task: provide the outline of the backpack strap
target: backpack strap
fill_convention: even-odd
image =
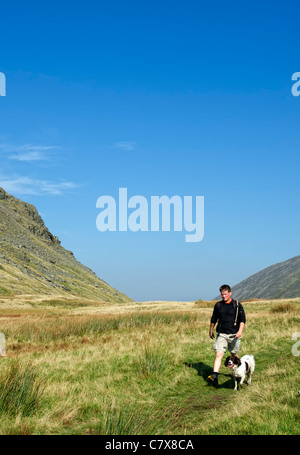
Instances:
[[[236,313],[234,322],[234,326],[238,325],[237,324],[238,314],[239,304],[238,300],[235,300],[236,304]]]

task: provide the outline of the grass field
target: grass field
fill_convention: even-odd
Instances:
[[[206,378],[212,371],[214,355],[213,342],[208,336],[209,322],[213,306],[213,302],[150,302],[121,304],[92,302],[86,299],[24,296],[1,296],[0,301],[0,331],[6,336],[6,357],[0,358],[0,434],[90,434],[121,435],[140,434],[173,435],[230,434],[239,435],[261,435],[300,434],[299,412],[300,404],[299,357],[292,354],[293,334],[300,331],[300,299],[271,301],[252,301],[244,303],[247,319],[240,355],[251,353],[255,356],[256,366],[252,384],[234,392],[229,370],[222,365],[218,389],[207,384]]]

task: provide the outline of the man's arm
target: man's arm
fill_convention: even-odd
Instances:
[[[209,335],[212,340],[214,337],[213,329],[219,318],[218,305],[218,303],[216,303],[214,307],[213,313],[210,322],[210,326]]]
[[[239,314],[238,319],[240,322],[239,329],[235,336],[235,338],[240,338],[242,335],[243,330],[245,326],[246,321],[246,317],[244,309],[241,303],[239,305]]]
[[[214,337],[213,328],[214,330],[215,323],[211,323],[210,328],[209,335],[212,340]]]
[[[243,330],[245,326],[245,323],[241,322],[239,328],[238,332],[236,333],[235,338],[240,338],[242,335]]]

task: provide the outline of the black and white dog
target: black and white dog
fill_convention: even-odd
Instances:
[[[238,378],[240,378],[240,386],[242,386],[247,374],[247,384],[250,385],[252,377],[255,367],[255,361],[253,355],[245,355],[240,359],[232,354],[225,359],[224,365],[229,367],[232,371],[232,376],[235,382],[235,386],[234,390],[237,390],[238,384]]]

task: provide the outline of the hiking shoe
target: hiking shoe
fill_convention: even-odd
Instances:
[[[213,374],[209,376],[208,376],[207,380],[209,384],[213,384],[212,385],[217,387],[218,385],[218,378]]]

